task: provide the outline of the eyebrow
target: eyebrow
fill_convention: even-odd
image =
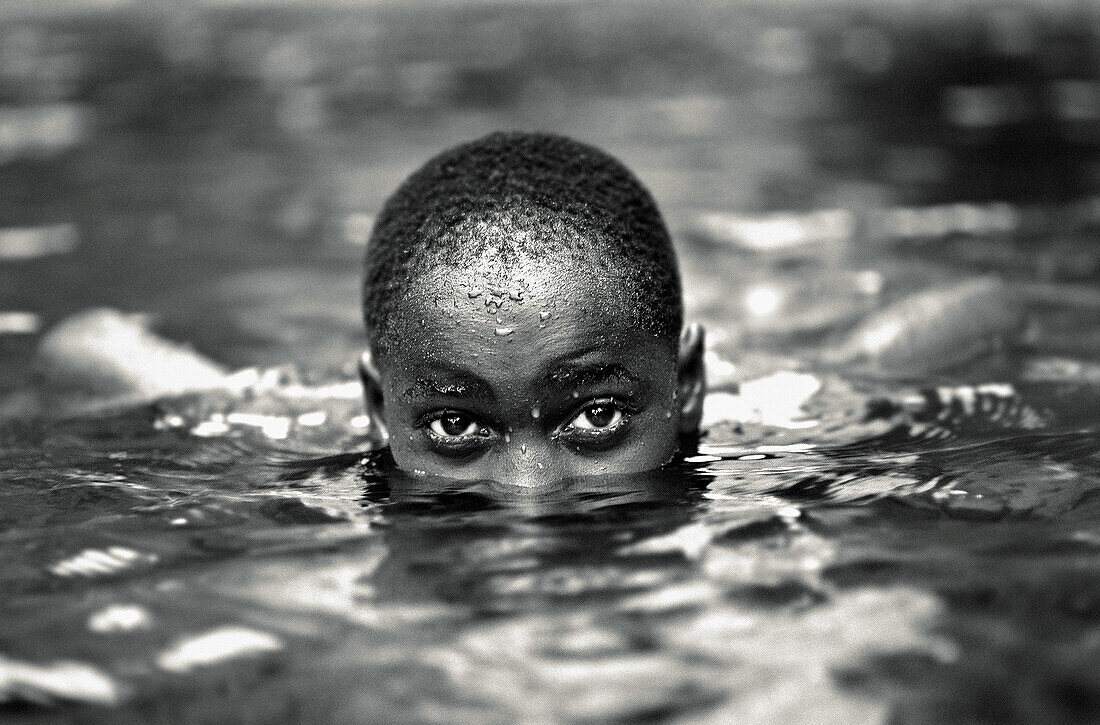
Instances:
[[[495,399],[492,389],[482,380],[476,377],[458,374],[449,374],[444,378],[420,377],[403,392],[406,399],[422,398],[434,395],[461,398],[478,398]]]
[[[622,379],[635,384],[640,382],[639,377],[620,364],[610,364],[579,367],[564,366],[553,369],[542,378],[541,383],[545,386],[550,386],[560,389],[572,389],[588,387],[615,379]]]

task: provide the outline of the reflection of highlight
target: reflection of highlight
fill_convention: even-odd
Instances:
[[[237,425],[258,428],[266,437],[277,440],[285,439],[289,433],[291,422],[290,418],[283,416],[271,416],[253,413],[235,412],[226,415],[216,412],[207,420],[201,422],[191,430],[191,434],[200,437],[215,437],[227,434],[231,430],[230,425]],[[316,413],[304,414],[299,421],[302,425],[311,426],[319,425],[324,423],[325,415],[322,411],[319,417]]]
[[[15,228],[0,230],[0,259],[26,259],[71,251],[77,240],[76,228],[70,223],[43,227]]]
[[[818,425],[818,420],[806,420],[802,406],[821,388],[821,381],[813,375],[782,371],[769,376],[743,383],[738,395],[721,392],[712,393],[705,398],[702,425],[709,426],[721,421],[734,421],[763,424],[795,429],[812,427]]]
[[[141,553],[126,547],[112,546],[105,550],[87,549],[75,556],[60,562],[50,567],[50,572],[59,576],[85,576],[112,575],[139,564],[149,564],[157,562],[157,557],[152,554]]]
[[[41,319],[37,314],[23,311],[10,311],[8,312],[0,312],[0,335],[5,334],[37,334],[41,325]]]
[[[888,321],[884,324],[865,330],[862,339],[863,348],[870,354],[874,354],[884,349],[895,341],[904,331],[904,327],[900,321]]]
[[[227,626],[177,642],[174,646],[158,655],[156,660],[159,667],[170,672],[184,673],[199,667],[211,665],[227,660],[281,650],[283,646],[282,640],[272,634],[240,626]]]
[[[210,419],[202,422],[197,425],[191,430],[191,434],[200,437],[213,437],[223,435],[229,431],[229,427],[225,422],[225,416],[221,413],[212,415]]]
[[[745,303],[749,311],[754,315],[760,317],[770,316],[779,308],[781,301],[781,295],[776,289],[766,286],[758,286],[749,290],[745,297]]]
[[[89,617],[87,625],[90,631],[104,634],[128,632],[140,629],[148,629],[152,623],[152,618],[147,609],[139,605],[112,604],[94,613]]]
[[[695,220],[693,230],[705,239],[748,253],[757,254],[802,255],[820,252],[821,248],[849,243],[855,232],[856,218],[849,210],[823,209],[807,213],[779,213],[763,215],[745,215],[720,212],[704,213]]]
[[[121,689],[111,677],[94,666],[79,662],[60,662],[49,665],[39,665],[10,660],[0,656],[0,703],[18,700],[42,704],[47,704],[60,700],[91,703],[101,705],[117,705],[122,697]]]
[[[298,424],[302,426],[319,426],[324,424],[327,419],[327,414],[323,411],[316,411],[299,415],[297,419]]]
[[[271,416],[259,414],[234,412],[226,417],[227,423],[260,428],[264,435],[273,439],[283,439],[287,437],[289,430],[290,420],[283,416]]]

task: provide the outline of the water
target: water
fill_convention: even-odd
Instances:
[[[401,475],[365,453],[372,435],[353,381],[359,348],[358,249],[337,241],[272,241],[236,191],[284,180],[335,188],[340,205],[370,208],[425,157],[458,140],[531,120],[488,111],[431,127],[379,124],[380,134],[295,151],[337,171],[328,176],[286,150],[211,134],[184,159],[161,159],[158,142],[128,131],[102,140],[43,174],[23,212],[79,219],[80,243],[68,254],[0,266],[3,309],[34,310],[45,326],[91,304],[154,313],[160,330],[232,367],[279,366],[270,388],[250,396],[190,396],[113,412],[54,419],[63,402],[37,384],[31,335],[0,336],[0,701],[0,719],[13,722],[793,722],[1089,722],[1100,710],[1100,474],[1095,286],[1079,291],[1082,304],[1030,300],[1027,331],[1009,345],[954,368],[872,380],[807,364],[865,315],[911,293],[995,269],[1020,286],[1046,284],[1031,247],[998,238],[924,241],[909,248],[823,245],[812,259],[761,257],[696,243],[678,233],[689,317],[708,328],[708,434],[681,465],[648,475],[571,481],[537,493],[492,483],[466,484]],[[743,207],[770,164],[797,178],[808,170],[786,140],[747,138],[740,122],[676,139],[604,129],[609,109],[629,121],[635,103],[597,98],[579,106],[561,129],[610,148],[639,172],[676,228],[699,206]],[[1054,273],[1095,269],[1095,241],[1084,237],[1051,241],[1040,256]],[[1010,385],[1000,403],[925,408],[930,388],[956,389],[959,402],[985,384]],[[22,190],[29,171],[7,169],[8,186]]]
[[[1086,721],[1100,702],[1100,466],[1095,427],[1083,426],[1064,408],[1062,424],[1029,431],[975,417],[929,427],[908,414],[852,415],[868,401],[842,380],[821,377],[827,405],[810,413],[834,419],[817,427],[743,426],[740,435],[712,433],[682,466],[648,475],[571,481],[537,494],[502,484],[460,484],[393,473],[350,432],[358,404],[346,396],[284,397],[278,392],[248,402],[194,396],[123,412],[50,423],[8,422],[3,429],[2,583],[4,616],[0,622],[8,717],[14,722],[279,721],[349,722],[728,721],[845,722]],[[257,412],[286,418],[282,439]]]
[[[842,328],[891,299],[968,275],[949,260],[879,249],[791,265],[681,242],[688,315],[709,330],[707,436],[681,466],[642,476],[571,481],[537,494],[500,484],[462,485],[395,474],[364,454],[371,436],[352,377],[360,344],[355,249],[261,248],[244,239],[237,248],[131,248],[124,258],[133,275],[110,276],[125,255],[92,248],[6,272],[7,293],[53,321],[86,299],[155,312],[164,331],[231,365],[282,365],[269,388],[245,398],[213,394],[58,420],[29,375],[29,343],[10,339],[0,356],[8,375],[0,448],[0,688],[3,718],[15,722],[681,722],[1087,722],[1100,708],[1100,470],[1093,358],[1088,329],[1088,307],[1031,303],[1027,315],[1040,340],[979,357],[952,371],[873,381],[805,365]],[[766,311],[744,296],[769,289]],[[937,409],[934,387],[956,391]]]
[[[163,328],[230,363],[290,364],[253,396],[191,395],[125,410],[53,420],[29,412],[0,424],[0,691],[9,702],[0,712],[11,722],[637,722],[839,722],[1088,722],[1100,706],[1100,468],[1096,413],[1098,387],[1067,359],[1036,346],[975,359],[960,370],[908,380],[863,380],[796,364],[831,338],[799,320],[823,308],[854,319],[869,301],[851,282],[871,267],[895,297],[953,277],[954,271],[929,259],[884,255],[791,269],[683,244],[689,312],[711,335],[708,434],[682,465],[650,475],[573,481],[536,493],[499,484],[463,484],[396,474],[365,454],[371,436],[351,375],[359,343],[353,250],[333,262],[322,256],[212,274],[199,281],[181,264],[156,296],[135,287],[128,305],[160,312]],[[1032,305],[1031,320],[1045,331],[1087,324],[1082,311]],[[59,257],[41,273],[58,279],[111,262]],[[761,318],[736,290],[776,289],[774,318]],[[145,252],[147,269],[160,269],[178,251]],[[18,346],[3,358],[13,370],[28,359]]]

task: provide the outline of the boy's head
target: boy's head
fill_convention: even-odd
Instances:
[[[563,137],[538,134],[495,134],[438,155],[407,179],[385,204],[368,244],[362,293],[369,348],[361,364],[369,409],[387,426],[393,457],[400,468],[461,478],[503,480],[529,485],[580,475],[629,472],[659,467],[674,455],[681,435],[697,430],[703,390],[701,330],[684,329],[680,284],[672,242],[651,196],[627,169],[606,153]]]

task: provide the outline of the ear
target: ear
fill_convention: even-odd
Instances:
[[[677,396],[680,412],[680,434],[689,436],[697,434],[702,419],[703,403],[706,391],[704,352],[705,331],[702,326],[692,323],[685,326],[680,337],[677,370]]]
[[[370,418],[372,426],[380,439],[385,439],[388,434],[385,423],[383,392],[380,374],[374,363],[371,351],[368,349],[363,351],[358,360],[358,368],[361,382],[363,386],[366,414]]]

